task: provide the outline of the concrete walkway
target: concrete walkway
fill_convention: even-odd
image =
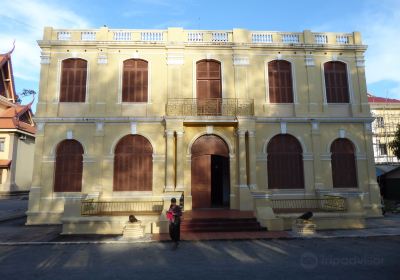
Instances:
[[[37,244],[74,244],[97,243],[126,243],[149,242],[169,241],[169,234],[160,234],[146,235],[145,238],[137,240],[124,240],[120,235],[70,235],[66,236],[60,235],[61,229],[61,225],[53,225],[25,226],[25,217],[11,220],[0,222],[0,245]],[[307,237],[297,236],[290,231],[270,232],[246,232],[224,233],[182,233],[182,240],[187,241],[220,240],[259,240],[282,239],[308,239],[312,238],[317,239],[347,238],[356,237],[373,237],[400,236],[400,215],[389,214],[383,218],[367,219],[367,228],[355,230],[333,230],[317,231],[317,234]]]

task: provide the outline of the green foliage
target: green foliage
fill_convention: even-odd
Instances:
[[[394,155],[399,159],[400,159],[400,124],[398,124],[397,127],[394,140],[389,143],[389,147],[393,150]]]
[[[17,103],[21,103],[22,101],[20,97],[21,96],[25,97],[27,96],[34,95],[32,96],[36,95],[36,91],[31,89],[23,89],[21,93],[18,94],[18,97],[16,101]]]
[[[23,89],[23,91],[19,94],[22,96],[36,95],[36,94],[35,90],[29,89]]]

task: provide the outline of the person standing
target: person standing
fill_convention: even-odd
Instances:
[[[182,214],[181,207],[176,204],[176,200],[177,199],[173,198],[171,200],[171,204],[169,209],[167,212],[167,217],[169,221],[169,233],[172,241],[174,242],[173,249],[175,249],[178,247],[180,239],[180,228],[181,218]]]

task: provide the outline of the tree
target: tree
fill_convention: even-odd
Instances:
[[[20,96],[25,97],[32,95],[34,96],[36,95],[36,91],[31,89],[23,89],[21,93],[20,92],[16,101],[17,103],[21,103],[22,100],[21,100]]]
[[[400,159],[400,124],[397,124],[397,128],[395,133],[395,137],[394,140],[389,143],[389,147],[393,150],[394,155],[399,159]]]

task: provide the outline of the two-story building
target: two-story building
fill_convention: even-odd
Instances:
[[[199,31],[170,28],[166,30],[115,30],[105,27],[95,30],[57,30],[47,26],[42,40],[37,41],[42,49],[40,91],[36,120],[38,129],[36,142],[35,169],[30,197],[27,224],[63,223],[63,233],[121,233],[127,218],[105,213],[167,209],[171,197],[184,197],[184,209],[220,208],[253,211],[259,222],[271,230],[289,228],[294,216],[281,210],[329,208],[329,197],[340,197],[344,212],[325,212],[315,215],[319,228],[363,227],[365,217],[381,216],[379,188],[376,182],[371,135],[371,118],[366,89],[364,61],[366,46],[362,44],[360,33],[267,32],[234,29],[230,31]],[[166,231],[166,221],[162,212],[139,216],[147,232]]]

